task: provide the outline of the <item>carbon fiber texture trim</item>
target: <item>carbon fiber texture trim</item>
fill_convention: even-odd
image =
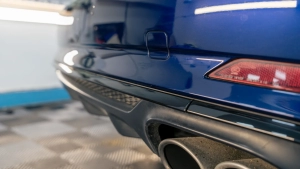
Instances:
[[[64,74],[64,77],[70,82],[76,85],[82,86],[83,88],[92,92],[97,95],[99,95],[113,100],[116,101],[127,104],[128,105],[131,107],[133,107],[138,104],[141,100],[141,99],[124,93],[111,89],[95,83],[85,80],[74,77],[69,76]]]

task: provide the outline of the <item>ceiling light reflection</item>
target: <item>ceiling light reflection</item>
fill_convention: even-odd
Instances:
[[[236,122],[236,123],[245,127],[251,128],[255,128],[253,125],[240,122]]]
[[[20,9],[14,8],[0,7],[0,20],[13,21],[27,22],[38,23],[50,24],[63,25],[72,25],[74,21],[74,18],[69,16],[63,16],[58,13],[59,12],[54,12],[44,11],[34,10]]]
[[[195,15],[211,13],[219,12],[232,11],[241,10],[260,9],[282,8],[296,8],[297,6],[297,1],[268,1],[266,2],[252,2],[237,4],[231,4],[215,6],[200,8],[196,9],[194,13],[195,13]]]
[[[69,65],[71,66],[74,65],[73,59],[79,52],[76,50],[75,50],[68,52],[64,57],[64,62]]]
[[[69,67],[65,65],[60,63],[59,66],[67,73],[72,73],[72,71]]]
[[[222,62],[223,62],[223,60],[213,59],[201,58],[197,58],[197,60],[211,61]]]
[[[278,123],[290,126],[295,127],[296,125],[291,123],[282,121],[280,120],[272,119],[272,121]]]

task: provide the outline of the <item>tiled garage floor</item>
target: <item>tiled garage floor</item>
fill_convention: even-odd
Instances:
[[[81,104],[77,102],[65,104],[62,107],[45,107],[33,109],[16,109],[13,114],[0,113],[0,169],[163,169],[159,158],[149,150],[143,142],[139,139],[128,138],[120,136],[116,131],[108,118],[92,116],[85,112]]]

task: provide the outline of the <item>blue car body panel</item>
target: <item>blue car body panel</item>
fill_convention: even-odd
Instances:
[[[61,27],[60,39],[66,43],[56,59],[57,76],[63,83],[73,99],[80,100],[88,112],[92,114],[109,116],[113,124],[120,134],[131,137],[140,137],[156,154],[162,140],[169,138],[188,137],[200,136],[209,138],[243,150],[267,161],[279,168],[299,168],[300,136],[300,93],[250,85],[209,78],[210,73],[226,64],[238,59],[251,59],[284,63],[300,64],[300,13],[298,1],[244,0],[85,0],[78,0],[65,9],[72,12],[74,19],[74,24],[68,27]]]
[[[69,44],[56,60],[62,62],[65,54],[75,49],[79,52],[73,59],[76,67],[121,79],[163,90],[173,93],[197,99],[208,99],[212,101],[217,101],[225,105],[240,106],[244,109],[254,109],[264,111],[265,114],[296,120],[300,120],[300,93],[289,92],[210,79],[206,75],[216,67],[236,58],[250,58],[291,63],[300,63],[300,11],[297,7],[297,1],[262,1],[220,0],[216,1],[208,0],[170,0],[158,1],[143,0],[139,1],[92,1],[92,8],[76,10],[74,11],[75,21],[68,36]],[[196,10],[208,7],[217,7],[221,8],[225,5],[233,5],[233,11],[218,11],[202,14],[195,14]],[[241,10],[234,10],[234,5],[245,4],[254,8]],[[267,8],[275,2],[282,2],[283,7]],[[263,8],[256,9],[256,3],[268,2]],[[285,2],[296,5],[284,8]],[[147,32],[153,32],[152,37],[147,37]]]
[[[233,104],[250,108],[266,110],[265,111],[271,114],[296,118],[300,118],[300,108],[299,104],[300,100],[299,94],[246,85],[214,80],[205,77],[204,75],[216,66],[229,59],[228,57],[221,57],[202,55],[195,55],[171,54],[171,57],[166,61],[154,60],[149,58],[146,53],[144,54],[132,54],[122,51],[116,51],[97,49],[77,49],[79,52],[75,60],[75,66],[110,76],[117,77],[156,88],[199,99],[211,99],[217,101],[222,101],[226,104]],[[122,53],[122,56],[106,58],[102,58],[107,53]],[[91,58],[88,56],[91,51],[95,57]],[[93,65],[88,64],[93,63]]]

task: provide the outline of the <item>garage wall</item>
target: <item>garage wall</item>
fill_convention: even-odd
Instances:
[[[20,22],[6,21],[0,21],[0,94],[9,93],[36,91],[48,89],[62,89],[62,86],[56,77],[53,65],[53,61],[59,50],[60,49],[57,35],[60,26],[56,25]],[[4,98],[0,96],[0,101]],[[1,102],[0,107],[1,109]]]
[[[46,88],[61,87],[61,85],[54,74],[53,59],[59,50],[59,46],[57,42],[57,32],[58,26],[56,25],[39,24],[20,22],[0,21],[0,69],[1,84],[0,92],[4,92],[37,89]]]

